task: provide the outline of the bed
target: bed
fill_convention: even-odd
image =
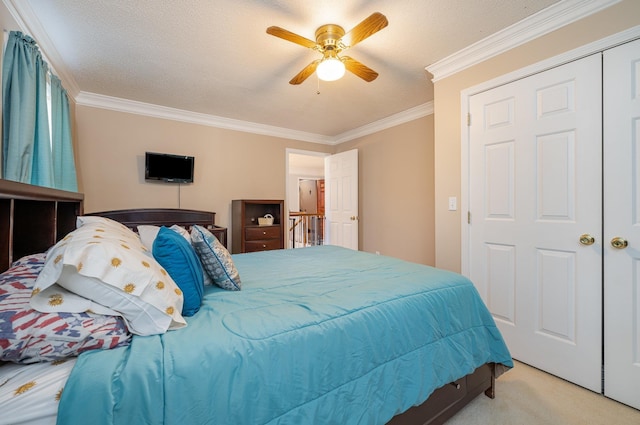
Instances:
[[[229,256],[243,286],[234,291],[214,285],[205,286],[195,314],[171,321],[175,329],[161,333],[108,342],[61,361],[45,361],[25,365],[8,362],[0,366],[0,423],[17,423],[15,416],[26,413],[20,406],[30,406],[31,415],[21,415],[29,423],[56,423],[63,424],[90,423],[210,424],[438,424],[444,422],[481,393],[494,398],[496,377],[513,366],[507,347],[471,282],[457,274],[387,257],[330,246],[233,255]],[[81,195],[0,181],[0,230],[3,240],[0,262],[6,270],[17,263],[25,277],[52,244],[58,248],[83,212]],[[54,410],[39,409],[35,403],[16,400],[15,395],[29,396],[29,384],[50,376],[54,368],[57,385],[65,390],[50,390],[55,396]],[[213,213],[191,214],[187,224],[182,210],[166,210],[160,223],[155,209],[152,226],[177,224],[214,229]],[[149,210],[129,211],[128,220],[141,227],[150,222]],[[1,393],[13,383],[3,376],[23,380],[19,391]],[[24,221],[15,214],[36,210],[48,210]],[[25,234],[33,238],[33,225],[47,238],[24,242]],[[90,215],[117,218],[118,214],[106,212]]]

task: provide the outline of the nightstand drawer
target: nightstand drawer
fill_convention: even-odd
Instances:
[[[280,242],[281,242],[279,238],[275,239],[252,241],[245,241],[245,248],[246,252],[252,252],[270,250],[281,249]]]
[[[254,240],[252,241],[261,240],[276,239],[280,239],[280,233],[281,229],[280,226],[261,226],[259,227],[247,227],[245,230],[245,240],[247,241]]]

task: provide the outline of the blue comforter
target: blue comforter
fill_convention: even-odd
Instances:
[[[493,361],[511,367],[512,359],[492,318],[471,282],[457,274],[395,259],[329,246],[233,255],[243,283],[243,291],[233,292],[208,287],[200,312],[188,319],[188,327],[159,336],[135,337],[129,347],[81,354],[67,383],[59,407],[58,424],[250,424],[384,424],[394,416],[427,399],[434,390],[469,373],[482,364]]]

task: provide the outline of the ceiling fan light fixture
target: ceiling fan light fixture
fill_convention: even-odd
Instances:
[[[324,81],[334,81],[340,79],[344,74],[346,70],[367,82],[375,80],[378,76],[377,72],[354,59],[348,56],[339,57],[338,55],[376,33],[388,25],[388,19],[382,14],[376,11],[347,32],[340,25],[332,24],[326,24],[319,27],[315,32],[316,40],[314,41],[277,26],[271,26],[265,31],[269,34],[305,47],[323,55],[322,59],[314,60],[305,67],[288,82],[294,86],[302,83],[315,72],[318,78]]]
[[[324,59],[317,67],[316,71],[318,78],[324,81],[335,81],[343,77],[345,70],[345,65],[339,58],[335,57],[330,57]]]

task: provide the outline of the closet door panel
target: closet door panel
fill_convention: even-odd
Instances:
[[[635,41],[604,52],[604,236],[606,243],[604,254],[604,309],[605,337],[604,344],[605,395],[636,408],[640,409],[640,41]],[[618,249],[610,242],[619,237]]]
[[[602,239],[601,95],[602,79],[600,54],[588,57],[470,97],[469,196],[471,219],[469,226],[469,276],[483,297],[515,358],[597,392],[601,392],[602,330],[601,322],[602,300]],[[578,241],[587,232],[597,241],[592,245],[583,245]]]

